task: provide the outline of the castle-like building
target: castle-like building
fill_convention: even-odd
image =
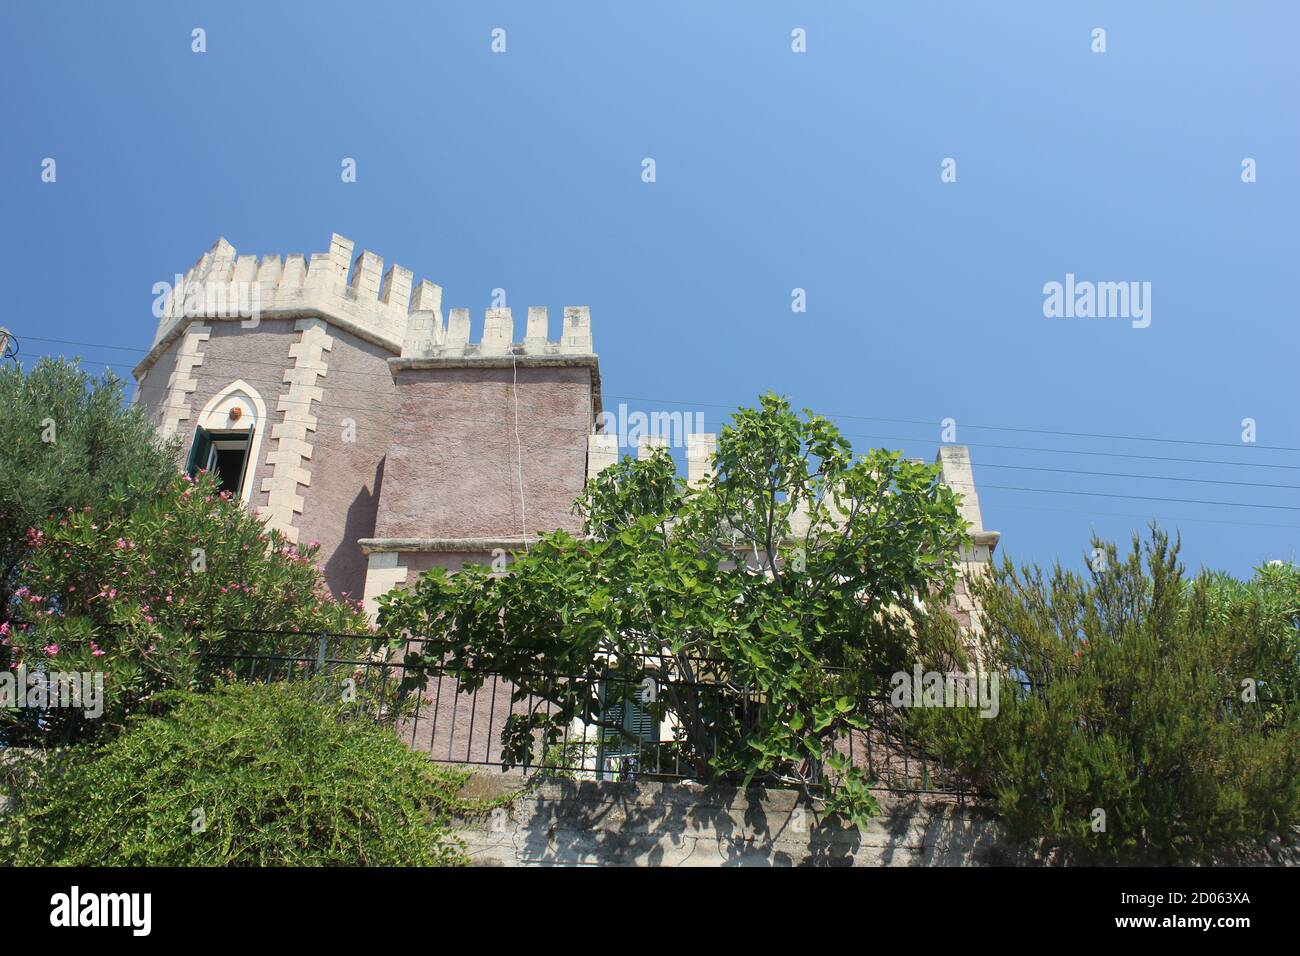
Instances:
[[[222,238],[158,299],[160,320],[152,348],[135,369],[136,397],[163,435],[182,437],[188,467],[215,470],[224,487],[295,543],[318,542],[323,575],[336,596],[362,597],[373,614],[377,596],[408,583],[434,565],[454,569],[520,549],[542,531],[579,529],[571,508],[589,476],[618,459],[617,435],[602,430],[601,380],[587,306],[565,306],[558,340],[550,340],[547,308],[530,307],[519,339],[510,308],[487,309],[481,341],[470,342],[470,311],[451,308],[444,323],[441,288],[396,264],[384,271],[381,257],[364,250],[353,260],[353,242],[335,234],[326,253],[242,256]],[[989,561],[998,533],[984,530],[966,447],[949,444],[940,450],[943,478],[960,492],[975,543],[967,561],[981,564]],[[688,469],[693,479],[707,471],[713,435],[686,436]]]

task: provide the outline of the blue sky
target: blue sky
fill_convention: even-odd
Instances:
[[[0,16],[2,250],[9,277],[3,322],[18,335],[25,355],[70,353],[125,373],[153,339],[152,290],[224,235],[242,253],[323,252],[333,230],[443,286],[445,305],[473,308],[476,335],[493,288],[505,288],[519,328],[527,304],[550,306],[554,338],[563,304],[590,304],[608,406],[705,412],[706,426],[769,387],[837,419],[857,446],[887,445],[932,458],[946,417],[972,452],[986,520],[1015,558],[1080,565],[1091,529],[1121,541],[1153,515],[1183,532],[1185,560],[1244,573],[1261,560],[1296,557],[1300,520],[1295,267],[1300,203],[1298,4],[1290,2],[1155,3],[535,3],[54,3],[8,2]],[[1151,323],[1043,316],[1043,285],[1070,272],[1082,280],[1151,282]],[[1258,444],[1241,443],[1245,417],[1257,420]],[[342,158],[357,160],[357,183],[341,182]],[[114,345],[131,351],[65,346],[38,338]],[[57,159],[57,183],[41,182],[43,158]],[[192,28],[206,29],[207,53],[191,52]],[[792,288],[806,289],[807,312],[791,312]],[[940,163],[955,158],[957,182],[940,182]],[[792,29],[806,30],[807,53],[791,52]],[[1240,181],[1244,157],[1257,161],[1257,182]],[[506,53],[490,51],[492,29],[506,30]],[[1106,52],[1091,51],[1095,27],[1106,29]],[[644,158],[655,159],[657,182],[642,182]]]

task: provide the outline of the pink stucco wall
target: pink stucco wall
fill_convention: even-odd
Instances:
[[[450,538],[507,536],[578,527],[570,508],[586,481],[586,440],[591,424],[592,383],[590,369],[577,367],[461,368],[408,369],[397,373],[397,408],[385,468],[375,538]],[[518,433],[516,437],[514,375],[518,375]],[[520,474],[523,486],[523,514],[520,499]]]
[[[379,489],[394,407],[394,386],[386,364],[389,351],[331,325],[332,348],[323,355],[328,371],[317,380],[323,398],[311,406],[318,428],[308,436],[313,448],[312,458],[302,463],[312,476],[311,485],[298,487],[304,501],[302,513],[294,516],[300,543],[320,541],[319,564],[334,595],[359,598],[364,588],[366,561],[355,541],[373,534]],[[290,388],[283,376],[295,363],[289,349],[302,338],[292,319],[265,319],[252,328],[235,321],[209,320],[210,338],[199,346],[203,361],[190,374],[198,386],[185,397],[192,413],[180,423],[176,433],[182,443],[180,459],[184,464],[198,419],[207,403],[229,385],[242,380],[260,396],[267,410],[257,459],[244,479],[252,484],[249,506],[255,511],[268,505],[269,493],[262,489],[262,481],[274,473],[270,457],[280,444],[271,434],[275,424],[285,419],[278,403]],[[140,402],[156,425],[161,426],[171,400],[168,382],[175,370],[183,335],[167,347],[139,380]]]
[[[333,594],[355,600],[362,598],[367,562],[356,542],[373,534],[395,404],[394,386],[387,365],[388,351],[338,328],[330,327],[333,346],[327,354],[328,373],[317,381],[323,392],[321,402],[312,404],[318,427],[309,437],[313,450],[312,459],[304,464],[311,473],[311,486],[299,489],[304,498],[303,512],[296,517],[300,545],[315,540],[320,542],[319,563]]]

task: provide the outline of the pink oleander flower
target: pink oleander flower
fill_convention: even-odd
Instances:
[[[8,634],[11,628],[8,620],[0,623],[0,636],[4,636]]]
[[[122,538],[118,538],[115,543],[116,549],[121,550],[126,549],[127,545],[126,541]]]
[[[58,643],[52,643],[43,648],[44,653],[51,657],[58,655],[60,649]]]
[[[106,652],[101,649],[92,641],[90,644],[92,651],[92,656],[97,657],[104,656]]]

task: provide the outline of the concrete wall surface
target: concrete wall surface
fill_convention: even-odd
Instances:
[[[984,865],[1015,862],[1001,850],[997,826],[987,813],[974,807],[914,798],[896,799],[882,794],[882,813],[861,830],[835,818],[823,817],[796,791],[639,781],[630,783],[548,779],[521,793],[510,806],[462,823],[459,833],[475,865],[736,866],[918,866]],[[509,781],[521,785],[518,777],[500,777],[496,783],[476,778],[478,795],[486,795]]]

